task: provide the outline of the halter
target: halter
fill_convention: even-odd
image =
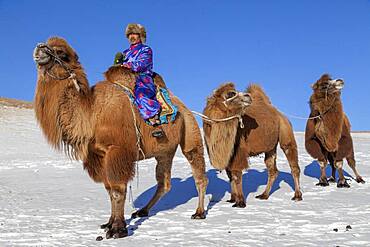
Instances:
[[[53,60],[53,63],[51,67],[45,70],[45,73],[55,80],[61,80],[70,79],[74,85],[77,91],[80,92],[81,89],[76,78],[76,75],[73,70],[69,68],[68,64],[61,59],[59,57],[48,45],[44,43],[37,44],[37,48],[42,48],[44,49],[46,54],[50,56]],[[63,77],[59,77],[51,73],[50,71],[54,66],[57,62],[67,73],[67,76]]]

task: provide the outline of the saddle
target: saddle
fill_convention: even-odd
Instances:
[[[153,80],[157,90],[156,97],[158,101],[161,105],[161,109],[159,115],[160,124],[166,124],[175,120],[178,110],[177,106],[172,103],[169,92],[161,76],[157,73],[153,73]],[[116,85],[119,89],[123,90],[129,97],[132,103],[137,107],[134,94],[133,89],[135,85],[136,77],[136,73],[135,73],[128,69],[120,66],[111,66],[104,74],[107,80],[112,83]],[[148,120],[144,121],[149,125],[153,125]]]

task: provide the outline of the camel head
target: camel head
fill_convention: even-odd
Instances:
[[[252,98],[250,94],[245,92],[238,92],[235,88],[234,84],[230,82],[231,83],[226,83],[220,86],[218,89],[214,90],[213,94],[208,98],[207,102],[207,106],[211,106],[212,108],[216,108],[220,111],[223,111],[226,115],[230,116],[232,114],[242,114],[245,108],[252,104]]]
[[[84,71],[78,59],[79,59],[77,54],[74,50],[64,39],[57,37],[53,37],[48,39],[46,43],[39,43],[35,48],[33,54],[34,61],[36,62],[39,75],[39,81],[49,81],[59,82],[59,85],[66,87],[72,82],[77,91],[86,95],[89,90],[88,82]],[[46,76],[48,80],[44,80]]]
[[[53,37],[48,39],[46,43],[39,43],[35,48],[33,54],[33,58],[36,63],[40,68],[45,67],[49,67],[57,63],[63,66],[63,65],[68,67],[71,69],[77,65],[79,65],[78,56],[71,46],[63,39],[58,37]]]
[[[234,149],[239,122],[236,118],[228,121],[219,122],[210,124],[205,120],[203,125],[204,135],[208,153],[212,164],[216,169],[223,170],[229,162],[234,152]],[[217,89],[213,93],[207,100],[207,104],[204,110],[204,114],[210,118],[217,119],[225,118],[237,115],[243,115],[244,110],[252,103],[252,98],[250,94],[245,92],[237,92],[233,83],[227,83],[222,85]]]
[[[315,94],[321,94],[327,96],[327,95],[340,94],[341,91],[344,86],[344,81],[341,79],[331,79],[331,77],[327,74],[323,74],[319,80],[318,80],[311,86],[314,91]]]

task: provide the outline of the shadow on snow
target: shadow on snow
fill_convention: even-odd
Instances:
[[[319,179],[321,175],[320,167],[317,161],[313,161],[313,162],[305,167],[304,171],[304,175],[306,175],[306,176]],[[330,165],[327,165],[325,172],[326,172],[326,175],[328,178],[331,177],[332,171],[332,169]],[[353,177],[343,169],[343,173],[345,177],[350,177],[352,180],[353,178]],[[336,171],[336,180],[338,180],[338,171]]]
[[[173,209],[180,205],[184,204],[193,198],[197,198],[198,194],[196,190],[194,179],[191,176],[185,179],[175,178],[171,178],[171,190],[158,201],[151,209],[149,217],[154,216],[159,212]],[[225,196],[226,192],[230,193],[230,183],[222,178],[218,177],[219,172],[215,169],[212,169],[207,172],[207,176],[209,180],[206,193],[207,195],[211,195],[211,199],[206,210],[207,215],[209,210],[211,210],[213,206],[220,202]],[[243,175],[243,191],[246,199],[246,201],[250,193],[257,192],[259,186],[265,185],[267,184],[268,174],[267,170],[260,171],[253,169],[248,169]],[[279,174],[275,181],[271,190],[270,195],[281,188],[279,183],[283,181],[289,185],[294,192],[294,181],[290,173],[279,171]],[[141,208],[145,206],[155,193],[157,186],[155,185],[139,195],[134,202],[134,206],[137,208]],[[133,235],[135,231],[148,217],[139,218],[133,225],[129,225],[133,219],[129,219],[126,221],[129,231],[129,235]]]

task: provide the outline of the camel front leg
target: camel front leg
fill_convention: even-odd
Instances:
[[[155,193],[151,199],[146,206],[132,214],[132,218],[143,217],[147,217],[149,214],[150,209],[151,209],[160,198],[168,192],[170,191],[171,187],[171,174],[172,162],[175,152],[176,151],[173,151],[165,157],[157,157],[156,159],[157,161],[156,172],[157,188]]]
[[[126,196],[127,184],[124,184],[120,185],[113,185],[109,191],[110,193],[112,209],[111,219],[108,223],[110,227],[106,234],[106,239],[113,238],[121,238],[125,237],[129,234],[128,233],[124,216],[124,208]]]
[[[328,182],[333,183],[337,182],[336,181],[336,170],[334,160],[332,154],[329,154],[328,157],[329,163],[331,167],[332,171],[332,175],[331,176],[328,180]]]
[[[235,203],[236,199],[235,200],[236,195],[235,192],[236,194],[234,183],[232,177],[232,173],[230,169],[228,168],[226,168],[226,172],[229,179],[229,180],[231,187],[231,197],[227,202],[231,203]]]
[[[326,187],[324,186],[329,186],[328,179],[327,181],[326,170],[327,162],[326,160],[320,161],[320,160],[318,161],[320,168],[321,174],[319,179],[319,183],[315,184],[318,186],[321,186]]]
[[[113,214],[114,210],[114,201],[113,201],[111,189],[109,185],[107,184],[106,183],[105,187],[110,197],[111,205],[111,215],[107,223],[100,225],[101,229],[111,229],[113,222],[114,218]]]
[[[231,177],[231,181],[232,197],[234,197],[235,203],[232,207],[244,208],[246,205],[244,194],[242,188],[242,171],[240,170],[232,170],[231,172],[230,170]]]
[[[267,200],[269,197],[272,186],[278,175],[278,171],[276,165],[276,147],[275,150],[271,151],[272,152],[265,153],[265,164],[267,168],[268,172],[268,181],[264,192],[256,197],[256,198],[264,200]]]
[[[343,171],[343,162],[341,159],[340,161],[336,161],[335,163],[335,167],[338,169],[338,173],[339,177],[337,185],[338,188],[349,188],[350,186],[347,182],[344,176]]]

